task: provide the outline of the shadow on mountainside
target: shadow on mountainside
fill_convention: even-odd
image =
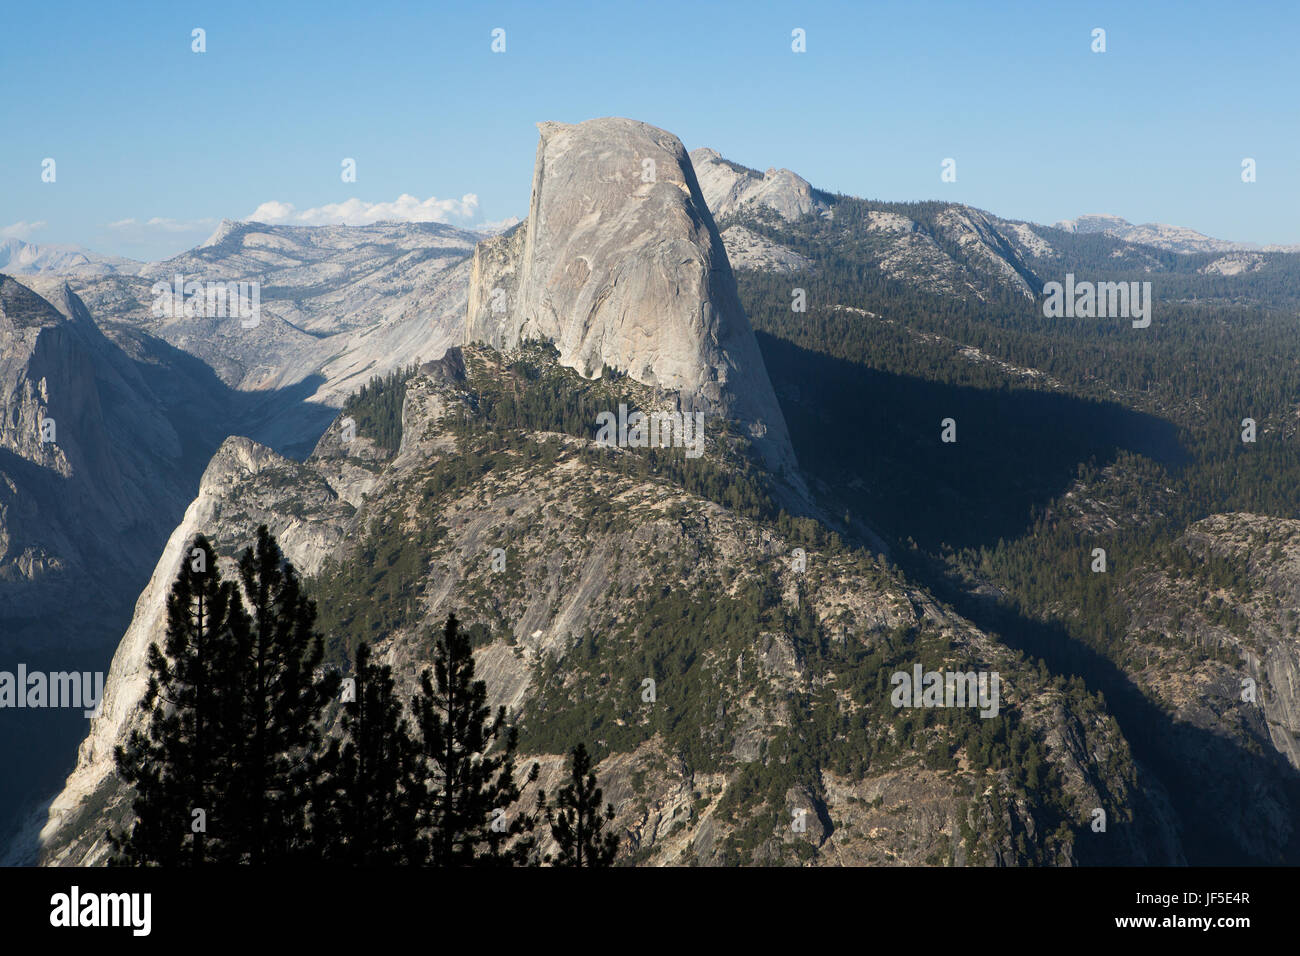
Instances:
[[[759,331],[757,337],[802,467],[833,487],[854,489],[853,510],[868,519],[877,530],[898,541],[913,540],[924,550],[986,546],[1022,535],[1031,525],[1030,516],[1065,492],[1077,478],[1080,463],[1109,464],[1124,449],[1175,467],[1186,459],[1173,423],[1111,403],[1096,402],[1049,391],[1024,389],[985,390],[885,372],[814,352]],[[941,421],[955,420],[956,443],[941,442]]]
[[[318,375],[281,390],[250,394],[231,389],[201,360],[141,331],[117,329],[114,334],[126,337],[129,353],[112,340],[123,361],[133,364],[180,441],[181,456],[172,460],[174,499],[157,501],[150,522],[133,524],[128,545],[113,554],[90,553],[42,576],[39,583],[0,581],[0,670],[14,673],[20,662],[31,672],[105,672],[132,617],[136,601],[149,581],[167,540],[197,493],[202,473],[223,441],[232,434],[250,437],[289,457],[306,458],[338,410],[307,401],[324,379]],[[56,794],[75,765],[78,747],[89,726],[80,709],[0,709],[0,752],[5,768],[0,777],[0,861],[19,862],[34,860],[40,807]],[[0,477],[11,479],[27,506],[50,532],[38,543],[59,550],[73,539],[84,545],[70,516],[82,481],[94,482],[94,475],[64,478],[10,452],[0,450]]]
[[[1175,719],[1143,693],[1119,666],[1054,623],[1031,619],[985,596],[970,594],[932,555],[946,543],[956,548],[990,546],[1030,531],[1030,516],[1072,486],[1082,461],[1104,466],[1126,449],[1176,468],[1187,460],[1172,423],[1122,407],[1044,391],[974,389],[883,372],[813,352],[759,331],[758,338],[803,468],[836,489],[854,488],[853,510],[897,543],[912,538],[922,550],[896,547],[893,555],[905,573],[1005,645],[1042,661],[1054,675],[1081,678],[1090,692],[1100,692],[1133,750],[1141,793],[1131,806],[1133,821],[1119,821],[1118,807],[1108,808],[1108,834],[1095,834],[1080,820],[1075,852],[1084,864],[1172,863],[1177,859],[1163,844],[1159,805],[1167,796],[1182,856],[1192,865],[1300,863],[1300,836],[1291,830],[1284,846],[1269,846],[1259,833],[1261,816],[1285,832],[1285,820],[1300,817],[1300,774],[1275,750],[1252,752],[1226,737]],[[940,442],[940,420],[956,419],[958,443]]]

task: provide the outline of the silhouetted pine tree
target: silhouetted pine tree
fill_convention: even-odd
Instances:
[[[386,865],[422,863],[428,856],[419,834],[419,813],[424,801],[421,764],[396,692],[390,667],[373,664],[370,647],[364,641],[358,648],[354,675],[355,693],[343,705],[342,729],[345,740],[334,740],[319,766],[319,779],[313,801],[312,836],[322,862],[352,865]]]
[[[149,682],[140,706],[152,712],[147,732],[133,731],[125,747],[117,746],[114,752],[119,776],[136,791],[133,807],[135,820],[127,833],[108,835],[115,852],[114,863],[133,865],[195,865],[231,861],[233,848],[226,797],[230,792],[234,770],[226,756],[238,745],[240,700],[232,693],[241,663],[237,652],[248,640],[249,620],[234,584],[221,581],[212,547],[200,534],[183,561],[167,602],[167,635],[163,650],[154,642],[148,652]]]
[[[412,701],[420,733],[420,747],[431,783],[425,803],[425,822],[430,833],[430,863],[439,866],[526,862],[532,853],[534,817],[521,811],[510,812],[521,796],[513,778],[517,736],[514,727],[507,728],[504,706],[493,717],[486,701],[485,682],[473,680],[474,666],[470,639],[460,633],[455,615],[450,615],[435,651],[434,669],[423,672],[420,691]],[[538,769],[534,763],[528,780],[536,780]]]
[[[287,561],[265,524],[259,528],[255,545],[244,550],[239,563],[239,572],[252,623],[241,646],[240,693],[244,730],[236,751],[225,754],[236,769],[230,803],[236,812],[232,824],[249,864],[281,862],[308,854],[308,803],[311,790],[309,777],[314,758],[321,750],[321,737],[318,727],[324,707],[338,690],[337,674],[315,675],[323,657],[323,639],[314,629],[317,608],[302,592],[300,580],[291,563]]]
[[[546,807],[546,817],[558,846],[558,854],[546,861],[560,867],[609,867],[618,852],[619,839],[616,833],[603,833],[605,824],[614,818],[614,805],[607,805],[602,815],[601,804],[603,795],[584,744],[579,743],[572,753],[570,763],[571,781],[558,791],[555,807]]]

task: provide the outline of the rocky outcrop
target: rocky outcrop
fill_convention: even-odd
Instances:
[[[724,229],[721,235],[730,261],[734,269],[771,273],[792,273],[812,270],[814,264],[810,259],[739,224],[735,224]]]
[[[466,342],[484,342],[502,350],[536,338],[556,343],[562,362],[590,379],[608,368],[626,372],[633,380],[679,394],[684,407],[740,421],[773,468],[794,467],[786,426],[736,289],[727,256],[685,150],[674,135],[631,119],[605,118],[577,124],[541,123],[528,220],[509,233],[480,243],[475,252],[469,295]]]
[[[788,169],[768,169],[765,174],[726,160],[715,149],[697,148],[689,154],[704,198],[716,218],[721,219],[760,207],[773,212],[783,220],[792,221],[811,214],[827,214],[828,204],[814,196],[814,191],[808,182]]]
[[[1040,282],[1021,258],[1015,244],[1003,233],[1004,223],[981,211],[967,206],[953,205],[938,214],[934,219],[943,237],[961,248],[964,263],[979,275],[992,276],[997,283],[1010,287],[1028,298],[1032,297]]]
[[[1256,253],[1232,253],[1213,260],[1197,270],[1200,274],[1234,276],[1257,272],[1263,269],[1267,261],[1264,255]]]
[[[1172,731],[1161,738],[1161,748],[1197,787],[1198,802],[1213,812],[1216,825],[1259,862],[1281,862],[1296,839],[1296,771],[1300,769],[1300,564],[1300,521],[1243,513],[1213,515],[1191,525],[1172,545],[1178,561],[1140,565],[1124,588],[1121,606],[1130,618],[1126,671],[1173,719]]]
[[[266,522],[287,556],[303,572],[311,575],[342,541],[344,521],[355,509],[332,488],[325,475],[338,469],[328,466],[318,473],[245,438],[233,437],[224,442],[203,474],[198,493],[167,542],[153,574],[137,601],[134,615],[109,667],[100,715],[90,721],[89,731],[78,751],[76,767],[51,805],[38,834],[26,834],[14,851],[35,854],[38,843],[55,847],[46,860],[59,863],[75,847],[77,861],[88,864],[103,863],[109,848],[102,835],[106,825],[116,826],[127,810],[127,794],[114,779],[113,747],[124,743],[133,729],[144,727],[145,716],[138,707],[148,680],[146,661],[149,645],[165,640],[167,595],[195,534],[204,533],[217,549],[223,576],[233,576],[235,555],[251,541],[246,531]]]

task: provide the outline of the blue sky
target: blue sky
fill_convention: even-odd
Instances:
[[[458,4],[373,0],[363,3],[96,3],[8,4],[0,45],[3,73],[0,234],[146,259],[174,254],[202,240],[220,220],[274,210],[286,221],[327,221],[343,212],[434,217],[464,225],[525,215],[539,119],[577,121],[603,115],[631,116],[675,132],[689,149],[708,145],[746,166],[788,166],[820,188],[887,200],[938,198],[965,202],[1007,217],[1048,223],[1086,213],[1114,213],[1135,222],[1161,221],[1240,241],[1300,243],[1300,130],[1296,103],[1300,6],[1293,3],[712,3],[707,2]],[[357,161],[357,182],[342,183],[339,164],[348,156]],[[957,182],[940,182],[941,160],[957,159]],[[1258,182],[1241,182],[1242,158],[1256,159]],[[791,52],[791,30],[806,30],[807,53]],[[194,27],[206,30],[206,53],[190,51]],[[493,54],[491,30],[506,29],[506,52]],[[1106,29],[1107,52],[1090,50],[1095,27]],[[40,181],[44,158],[56,159],[56,182]]]

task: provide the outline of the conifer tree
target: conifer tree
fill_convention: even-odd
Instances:
[[[220,579],[214,551],[204,536],[198,534],[184,559],[167,601],[167,630],[164,648],[152,643],[146,656],[150,678],[140,706],[152,714],[146,731],[133,730],[125,747],[115,747],[114,755],[120,777],[135,790],[133,823],[125,833],[109,833],[115,863],[133,865],[196,865],[231,861],[230,814],[226,798],[232,787],[232,766],[223,756],[236,748],[241,728],[235,718],[242,704],[231,692],[240,664],[236,650],[248,640],[249,621],[236,587]]]
[[[242,667],[239,673],[243,731],[236,750],[227,754],[236,769],[230,803],[237,811],[232,822],[250,864],[282,862],[307,854],[309,770],[322,745],[319,727],[323,709],[337,691],[338,676],[332,673],[316,676],[324,654],[322,636],[314,630],[317,607],[303,593],[299,577],[265,525],[260,526],[255,545],[244,550],[239,562],[239,574],[252,620],[240,649]]]
[[[609,867],[618,852],[619,841],[616,832],[603,832],[606,824],[614,819],[614,807],[609,803],[602,814],[601,805],[603,795],[584,744],[580,742],[572,752],[570,763],[571,780],[557,794],[555,807],[546,807],[546,817],[552,834],[558,845],[558,854],[546,860],[554,865],[564,867]]]
[[[403,713],[390,667],[374,664],[369,644],[361,643],[357,651],[352,690],[345,700],[341,722],[343,740],[334,740],[320,764],[320,777],[313,802],[312,837],[322,862],[352,865],[391,865],[423,862],[428,855],[418,833],[419,812],[424,800],[421,768],[418,754]]]
[[[520,810],[511,813],[521,794],[513,778],[517,735],[514,727],[507,727],[504,706],[493,716],[486,699],[486,682],[475,680],[471,641],[459,629],[457,618],[452,613],[436,646],[434,668],[422,674],[420,691],[412,702],[420,734],[420,747],[430,782],[423,821],[429,830],[430,848],[429,862],[437,866],[522,863],[532,853],[534,817]],[[536,780],[538,769],[534,763],[528,781]]]

